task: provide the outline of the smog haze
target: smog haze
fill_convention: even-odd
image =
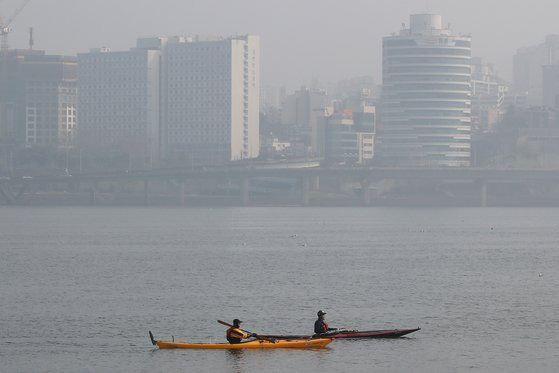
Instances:
[[[547,34],[557,33],[557,18],[559,2],[551,0],[539,0],[528,2],[513,2],[504,0],[438,1],[409,0],[381,1],[350,0],[346,1],[244,0],[232,1],[216,0],[194,1],[162,0],[158,1],[138,0],[96,0],[44,0],[31,1],[11,26],[10,43],[11,48],[26,48],[28,43],[28,27],[35,27],[35,48],[68,55],[87,51],[93,47],[105,46],[115,50],[128,50],[139,36],[206,35],[259,34],[262,41],[262,78],[264,84],[294,88],[309,81],[313,76],[323,82],[334,82],[352,76],[371,75],[381,83],[381,38],[399,30],[402,23],[409,23],[409,13],[439,13],[456,33],[471,34],[473,42],[473,54],[495,64],[501,76],[510,80],[512,57],[517,48],[541,43]],[[12,0],[5,0],[0,3],[1,16],[7,18],[19,2]]]

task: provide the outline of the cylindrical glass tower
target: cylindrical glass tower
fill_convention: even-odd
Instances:
[[[383,38],[383,86],[381,120],[378,135],[378,156],[380,163],[386,166],[417,167],[461,167],[470,165],[471,123],[471,37],[452,35],[449,29],[442,27],[442,19],[440,15],[421,14],[411,16],[410,28],[401,30],[400,34]]]

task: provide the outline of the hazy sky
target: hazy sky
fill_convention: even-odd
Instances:
[[[559,0],[517,1],[513,0],[242,0],[32,0],[12,25],[14,30],[10,37],[10,47],[27,48],[28,28],[33,25],[35,32],[35,47],[51,53],[73,54],[85,51],[92,47],[106,46],[114,50],[124,50],[134,45],[136,37],[141,36],[189,34],[222,35],[253,33],[261,36],[262,52],[262,76],[264,84],[276,85],[285,84],[291,89],[306,83],[315,75],[324,83],[361,75],[373,75],[381,83],[381,38],[399,30],[402,22],[408,23],[409,13],[442,13],[444,23],[450,23],[454,32],[472,35],[474,54],[494,63],[503,77],[510,78],[512,56],[517,48],[542,42],[546,34],[559,33]],[[0,15],[6,18],[22,0],[0,0]]]

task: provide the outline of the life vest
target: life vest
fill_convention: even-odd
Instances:
[[[244,332],[240,329],[236,327],[229,327],[231,328],[227,329],[226,336],[228,340],[232,338],[237,339],[243,339],[248,337],[248,334]]]

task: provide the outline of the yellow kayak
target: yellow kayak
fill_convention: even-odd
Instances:
[[[259,340],[251,341],[237,344],[223,343],[200,343],[178,342],[163,341],[155,340],[155,344],[161,349],[260,349],[283,348],[292,348],[301,349],[320,348],[324,347],[333,341],[329,338],[324,338],[322,339],[288,340],[277,340],[273,341]]]

